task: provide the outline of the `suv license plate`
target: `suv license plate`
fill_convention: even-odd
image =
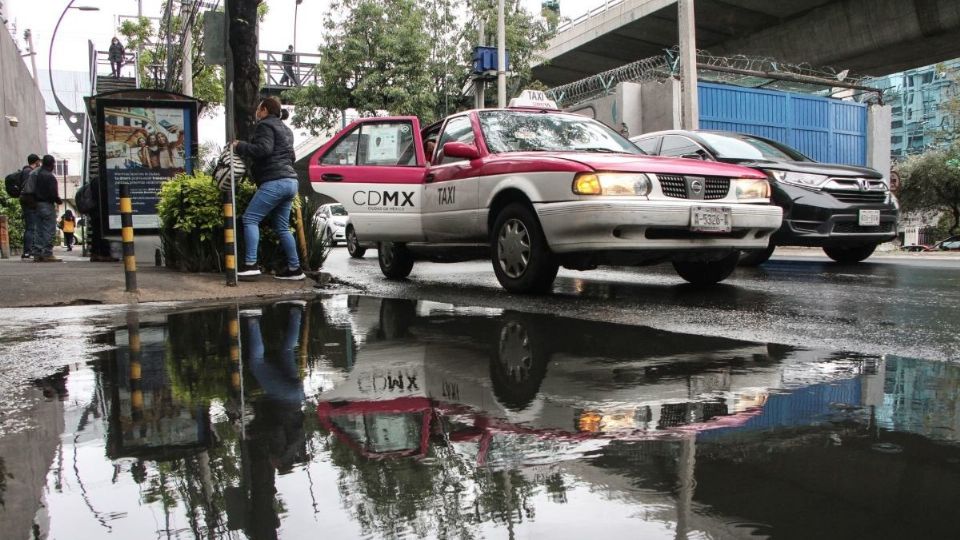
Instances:
[[[860,210],[858,218],[858,226],[878,226],[880,223],[880,210]]]
[[[726,233],[731,231],[731,209],[726,207],[708,207],[696,206],[691,209],[691,230],[698,232],[705,232]]]

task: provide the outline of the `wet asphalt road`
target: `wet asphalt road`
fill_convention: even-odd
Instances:
[[[883,257],[875,257],[858,265],[837,265],[825,257],[777,256],[759,268],[739,268],[731,278],[712,289],[697,289],[686,284],[669,265],[640,268],[608,268],[583,272],[561,269],[552,294],[541,296],[512,295],[499,287],[488,261],[447,264],[417,262],[409,280],[387,281],[378,268],[375,249],[368,250],[364,259],[350,259],[344,248],[335,248],[324,267],[346,289],[354,288],[376,295],[431,300],[647,326],[665,330],[830,350],[870,354],[889,354],[938,360],[960,359],[960,261]]]

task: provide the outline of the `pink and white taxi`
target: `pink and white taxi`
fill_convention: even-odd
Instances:
[[[525,98],[512,101],[510,108],[465,111],[423,128],[416,117],[373,117],[353,122],[312,155],[308,169],[315,191],[341,203],[351,215],[347,239],[377,245],[380,268],[389,279],[408,277],[417,259],[450,262],[489,257],[501,286],[514,293],[549,291],[560,267],[584,271],[602,265],[644,265],[671,262],[681,278],[701,286],[722,281],[735,270],[740,250],[762,250],[781,223],[782,209],[770,203],[770,187],[764,173],[731,164],[646,156],[627,139],[595,120],[557,110],[542,94],[525,92]]]

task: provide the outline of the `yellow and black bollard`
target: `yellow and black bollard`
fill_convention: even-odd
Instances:
[[[140,356],[141,348],[141,344],[139,328],[139,318],[136,312],[130,311],[127,316],[129,378],[131,413],[131,417],[134,422],[140,422],[143,418],[144,399],[141,381],[142,377],[141,360]]]
[[[222,196],[224,223],[224,257],[226,276],[226,285],[231,286],[237,286],[237,268],[235,238],[235,228],[236,222],[234,212],[233,198],[231,191],[223,191]]]
[[[127,184],[120,184],[120,198],[119,202],[121,216],[122,238],[122,246],[125,276],[126,288],[126,292],[137,292],[136,261],[134,245],[134,236],[132,218],[132,204],[130,192],[130,186]]]

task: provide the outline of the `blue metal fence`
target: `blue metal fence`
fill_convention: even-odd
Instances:
[[[867,113],[866,104],[808,95],[769,90],[754,89],[711,83],[699,83],[700,128],[705,129],[743,132],[762,136],[782,142],[795,148],[816,161],[857,165],[866,165],[866,145]]]

